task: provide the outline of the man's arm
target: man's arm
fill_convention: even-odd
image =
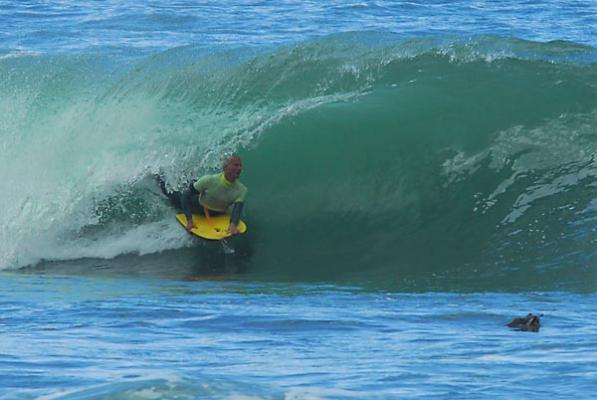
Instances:
[[[194,183],[191,183],[188,189],[183,192],[181,196],[181,202],[182,210],[185,215],[187,222],[186,229],[189,230],[193,229],[195,226],[193,222],[192,217],[191,206],[193,201],[197,201],[196,196],[200,194],[195,188]]]
[[[198,197],[205,190],[209,180],[212,176],[206,175],[193,182],[190,184],[188,189],[182,193],[181,198],[181,205],[184,213],[187,219],[187,224],[186,229],[189,230],[193,229],[195,226],[192,220],[192,214],[193,206],[198,206]]]
[[[238,226],[238,224],[240,221],[241,216],[244,203],[242,202],[236,202],[234,203],[233,203],[230,221],[229,228],[228,227],[229,232],[233,234],[234,235],[239,233]]]
[[[244,204],[243,202],[236,202],[234,203],[233,203],[231,215],[230,222],[236,225],[239,223],[241,216]]]

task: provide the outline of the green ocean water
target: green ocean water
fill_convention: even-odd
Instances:
[[[594,396],[597,379],[595,276],[597,235],[596,164],[597,100],[596,5],[595,1],[308,1],[138,2],[109,0],[100,2],[0,2],[0,398],[9,400],[272,399],[582,399]],[[181,189],[197,176],[218,170],[222,157],[236,151],[244,160],[243,182],[250,188],[244,216],[250,232],[224,244],[195,241],[175,222],[174,211],[151,176],[161,173],[170,189]],[[531,312],[542,319],[538,333],[511,330],[506,323]]]
[[[119,265],[121,259],[133,267],[161,257],[186,266],[192,258],[199,268],[210,266],[193,252],[207,251],[184,234],[150,176],[160,172],[173,190],[183,188],[191,178],[216,170],[223,155],[237,151],[244,159],[243,181],[251,190],[244,215],[251,233],[230,243],[246,276],[260,280],[353,283],[394,290],[445,290],[594,289],[595,235],[595,165],[597,109],[597,75],[594,48],[567,42],[540,43],[495,37],[401,40],[393,34],[341,34],[272,49],[229,49],[215,52],[188,45],[148,56],[128,57],[80,55],[11,55],[0,58],[2,151],[0,155],[5,175],[0,184],[7,204],[1,212],[0,266],[4,269],[45,268],[68,265]]]

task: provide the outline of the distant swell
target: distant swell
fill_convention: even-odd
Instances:
[[[233,50],[214,54],[186,46],[142,59],[116,60],[101,57],[21,55],[0,58],[0,74],[4,83],[0,99],[1,160],[6,176],[0,184],[8,205],[1,212],[0,267],[13,269],[45,260],[108,259],[127,254],[151,255],[194,245],[172,218],[172,212],[149,177],[153,173],[162,173],[171,187],[181,188],[189,178],[216,169],[223,154],[237,150],[246,163],[243,180],[251,190],[246,210],[250,255],[248,272],[254,279],[344,282],[386,288],[500,290],[522,287],[576,289],[595,287],[597,180],[597,54],[593,48],[565,42],[539,43],[488,37],[471,40],[431,40],[401,41],[391,35],[353,33],[271,50]]]

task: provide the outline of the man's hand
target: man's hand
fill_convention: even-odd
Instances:
[[[230,223],[229,226],[228,230],[232,235],[236,235],[240,233],[237,226],[233,223]]]

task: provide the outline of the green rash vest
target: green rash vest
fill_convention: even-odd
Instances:
[[[226,179],[223,173],[212,175],[206,175],[197,180],[193,185],[196,191],[200,193],[199,203],[203,206],[211,210],[222,212],[226,212],[233,203],[240,202],[244,202],[247,193],[247,189],[238,179],[231,183]]]

